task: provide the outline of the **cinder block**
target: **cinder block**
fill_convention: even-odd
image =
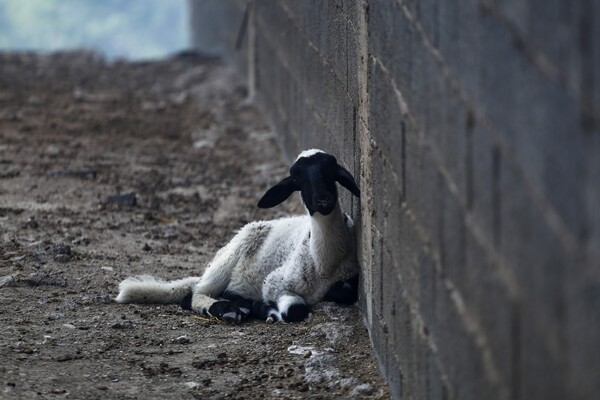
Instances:
[[[466,104],[460,101],[458,94],[440,70],[436,60],[404,14],[398,7],[389,7],[378,2],[372,15],[377,20],[373,26],[369,39],[376,47],[373,51],[378,63],[382,63],[389,72],[389,76],[384,77],[390,82],[388,89],[380,81],[377,67],[372,67],[373,75],[370,85],[372,123],[377,124],[377,114],[388,116],[384,119],[391,126],[401,126],[395,119],[400,119],[400,114],[389,113],[389,108],[400,110],[391,85],[392,80],[406,103],[408,111],[415,122],[415,129],[425,136],[427,142],[435,152],[441,167],[448,171],[454,184],[456,184],[462,196],[466,196],[466,126],[468,113]],[[389,34],[395,34],[406,40],[389,41],[390,45],[378,44]],[[388,18],[387,13],[397,16],[394,20]],[[400,56],[410,53],[410,59]]]
[[[519,371],[516,375],[518,379],[518,393],[522,398],[543,399],[561,399],[566,398],[566,383],[560,363],[558,354],[552,352],[546,341],[547,333],[539,327],[536,312],[528,305],[523,305],[519,328],[520,342],[518,364]]]
[[[482,335],[486,339],[486,343],[501,380],[509,387],[516,385],[515,377],[520,373],[515,367],[518,361],[518,353],[520,345],[517,333],[519,313],[519,304],[511,298],[509,290],[501,278],[500,266],[496,264],[493,258],[479,243],[472,233],[467,230],[465,240],[464,274],[461,279],[452,277],[453,282],[463,297],[466,306],[472,314],[472,318],[477,322]]]
[[[371,200],[373,206],[371,211],[372,219],[374,226],[382,233],[384,229],[385,209],[385,199],[384,192],[386,183],[384,173],[385,166],[384,165],[384,160],[379,152],[374,151],[371,157],[371,170],[372,175],[371,186],[373,195]]]
[[[372,235],[373,239],[372,248],[373,259],[372,280],[372,286],[373,290],[372,297],[372,309],[374,314],[378,316],[385,324],[386,330],[388,320],[386,319],[384,311],[384,304],[389,300],[385,294],[394,289],[394,287],[390,280],[390,270],[393,270],[392,266],[384,263],[384,239],[379,231],[374,227],[372,227]]]
[[[429,351],[426,354],[426,389],[424,394],[421,398],[436,400],[444,400],[449,398],[449,390],[446,383],[444,381],[440,370],[437,363],[437,355]]]
[[[403,177],[403,143],[404,127],[405,123],[402,118],[400,106],[398,99],[393,89],[390,77],[386,75],[378,64],[372,62],[369,83],[370,88],[372,95],[370,103],[370,131],[379,149],[390,163],[393,168],[395,174],[399,177]]]
[[[386,163],[384,170],[385,187],[383,195],[384,199],[384,205],[383,213],[384,217],[383,224],[383,232],[386,242],[390,245],[389,247],[395,256],[398,255],[399,247],[393,244],[399,243],[402,238],[400,230],[400,213],[403,213],[402,205],[401,189],[397,186],[390,166]],[[397,256],[395,259],[398,260]]]
[[[350,15],[345,12],[345,8],[352,8],[344,2],[325,2],[319,1],[299,2],[289,1],[283,3],[285,8],[293,14],[294,22],[301,24],[302,33],[319,51],[346,88],[350,89],[351,96],[357,101],[356,74],[356,68],[348,68],[351,64],[356,65],[357,59],[351,56],[350,51],[355,57],[357,48],[355,22],[356,14]],[[348,88],[352,82],[352,88]]]
[[[369,328],[370,336],[372,343],[375,348],[383,349],[387,349],[388,343],[389,342],[387,333],[384,330],[384,324],[380,317],[374,317],[373,324]],[[387,366],[389,362],[388,358],[393,355],[386,351],[377,352],[377,358],[385,376],[389,380],[389,371],[387,370]]]
[[[381,245],[379,249],[381,256],[378,256],[382,264],[381,273],[381,314],[388,330],[390,341],[390,345],[394,346],[400,340],[405,340],[395,328],[396,319],[402,309],[406,307],[407,298],[402,294],[406,291],[406,283],[400,280],[395,263],[398,261],[393,258],[390,250],[384,240],[381,240]]]
[[[593,27],[598,23],[592,19],[598,15],[593,8],[595,3],[591,2],[581,2],[575,3],[563,0],[553,0],[546,2],[541,6],[533,2],[508,1],[495,3],[493,11],[496,17],[504,22],[519,38],[521,45],[541,54],[563,74],[571,87],[585,87],[582,83],[582,67],[591,48],[578,41],[582,37],[594,38]],[[554,40],[547,40],[550,36]]]
[[[442,186],[441,200],[440,203],[441,212],[439,229],[440,241],[440,248],[439,257],[443,271],[456,286],[465,298],[469,299],[474,288],[469,281],[469,270],[468,270],[466,249],[467,245],[467,230],[464,212],[447,187]]]
[[[300,88],[306,100],[313,105],[315,112],[319,114],[330,132],[335,132],[327,136],[335,136],[340,135],[345,131],[347,119],[352,120],[355,101],[348,96],[346,79],[338,75],[335,70],[327,66],[325,56],[316,50],[297,23],[284,6],[271,4],[261,8],[257,17],[260,27],[270,31],[269,39],[289,67],[291,75],[302,84]]]
[[[418,275],[418,280],[417,284],[419,304],[420,310],[420,314],[429,332],[437,332],[440,328],[436,312],[437,294],[437,285],[439,280],[442,279],[438,272],[430,250],[423,246],[419,246],[416,260],[417,262],[414,266]]]
[[[436,285],[437,312],[438,330],[429,332],[436,344],[442,365],[447,369],[449,383],[453,387],[456,398],[465,399],[499,399],[502,394],[499,388],[491,384],[490,380],[486,375],[482,354],[473,337],[468,331],[464,323],[452,301],[442,280],[437,280]]]
[[[495,197],[499,190],[499,175],[496,176],[494,172],[494,146],[489,133],[485,131],[485,128],[479,123],[473,120],[473,125],[471,133],[468,133],[467,140],[468,165],[467,172],[467,188],[466,205],[477,225],[486,239],[492,244],[494,241],[494,207],[496,199]],[[495,157],[499,157],[498,153]],[[499,159],[495,162],[499,163]]]
[[[545,323],[553,323],[545,327],[546,331],[550,331],[553,325],[562,325],[564,321],[564,305],[565,297],[564,282],[567,275],[566,264],[568,257],[564,244],[548,224],[542,214],[523,193],[525,184],[511,167],[504,162],[501,167],[500,220],[500,250],[512,271],[514,275],[522,295],[526,301],[530,301],[539,308],[539,315],[545,317]],[[581,272],[583,268],[573,264],[571,270]]]
[[[416,58],[413,49],[418,39],[414,31],[406,21],[399,7],[393,1],[374,1],[369,3],[368,46],[370,54],[377,60],[383,62],[391,73],[408,104],[414,104],[413,89],[411,85],[414,70],[418,67],[413,63]]]
[[[399,286],[402,285],[395,274],[389,273],[387,277],[390,283],[389,285],[395,289],[390,296],[390,300],[394,299],[395,305],[395,314],[394,318],[390,320],[392,324],[389,326],[390,336],[393,340],[385,351],[396,356],[396,360],[391,360],[398,363],[397,367],[393,370],[388,369],[387,373],[389,381],[393,380],[393,384],[389,384],[391,389],[397,396],[406,396],[408,388],[412,383],[409,375],[413,373],[415,365],[414,354],[415,338],[413,334],[413,329],[414,322],[411,317],[410,308],[406,299],[403,295],[406,283],[402,282],[404,287]]]
[[[404,197],[405,202],[412,208],[412,204],[418,204],[421,200],[421,196],[422,196],[420,188],[421,180],[421,167],[423,163],[423,146],[420,137],[416,131],[409,126],[407,126],[405,130],[404,149],[403,175],[405,180],[404,187],[405,188]]]
[[[522,298],[519,309],[519,344],[514,344],[519,355],[518,369],[519,390],[524,396],[534,398],[548,398],[544,396],[559,396],[554,398],[566,396],[566,384],[563,375],[567,348],[565,341],[567,318],[566,277],[571,274],[581,274],[583,266],[572,262],[559,239],[548,225],[541,213],[522,192],[524,183],[508,165],[502,163],[500,209],[501,227],[500,246],[501,252],[514,270]]]
[[[419,278],[421,273],[419,261],[419,256],[421,249],[424,245],[419,236],[416,227],[402,210],[399,214],[400,218],[398,221],[398,241],[388,243],[388,247],[397,261],[395,265],[397,272],[402,278],[404,285],[404,289],[408,297],[416,300],[420,299],[419,291],[420,289]],[[388,228],[388,232],[392,232],[392,228]]]
[[[194,23],[192,25],[192,35],[193,45],[208,53],[223,55],[232,51],[235,43],[231,39],[233,34],[240,25],[243,18],[243,9],[240,9],[241,4],[231,1],[224,2],[216,0],[198,1],[190,1],[191,12]]]
[[[422,227],[426,235],[430,246],[433,252],[439,253],[439,244],[440,235],[439,233],[442,189],[445,183],[439,171],[438,166],[433,160],[431,148],[424,145],[421,154],[422,157],[419,174],[419,181],[417,185],[409,186],[407,183],[407,204],[413,211],[418,222]],[[419,191],[418,201],[411,202],[410,191]]]

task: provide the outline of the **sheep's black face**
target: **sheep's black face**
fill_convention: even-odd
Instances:
[[[302,199],[310,214],[313,215],[316,211],[323,215],[329,215],[335,207],[338,197],[336,185],[337,160],[333,156],[323,153],[317,153],[308,157],[302,157],[297,160],[295,164],[291,167],[290,172],[293,181],[300,190]]]
[[[321,151],[314,150],[301,153],[299,157],[290,170],[290,175],[268,191],[259,202],[258,206],[262,208],[274,207],[288,198],[294,191],[299,190],[305,205],[311,215],[317,212],[323,215],[329,215],[335,208],[338,198],[336,181],[352,192],[355,196],[360,197],[360,192],[353,178],[349,172],[338,164],[335,157]]]

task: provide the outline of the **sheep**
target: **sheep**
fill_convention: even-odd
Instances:
[[[124,303],[178,304],[197,313],[236,323],[251,317],[272,321],[294,322],[304,320],[310,312],[310,307],[321,301],[334,301],[341,304],[352,304],[357,300],[358,266],[355,249],[353,220],[347,214],[342,212],[339,204],[336,182],[346,188],[356,197],[360,197],[360,191],[352,175],[338,163],[335,157],[321,150],[313,149],[301,152],[290,169],[290,175],[268,190],[257,204],[261,208],[272,208],[285,201],[292,193],[299,191],[308,214],[266,221],[255,221],[244,226],[229,243],[218,251],[201,277],[190,277],[173,281],[163,281],[149,276],[131,277],[121,282],[116,302]]]

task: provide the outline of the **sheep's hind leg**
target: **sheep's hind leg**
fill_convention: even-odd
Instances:
[[[308,315],[310,311],[310,307],[301,296],[290,293],[282,295],[278,298],[277,303],[277,307],[281,315],[282,319],[286,322],[296,322],[303,321]]]
[[[245,320],[254,314],[252,313],[253,307],[253,300],[244,297],[232,292],[227,291],[220,297],[231,302],[238,307],[242,314],[242,320]]]
[[[263,302],[264,301],[250,299],[231,292],[226,291],[222,297],[234,303],[245,315],[241,318],[243,320],[249,317],[253,317],[260,320],[268,322],[274,322],[282,320],[281,315],[277,310],[276,305],[273,303],[268,304]]]
[[[227,322],[238,323],[247,318],[249,312],[245,312],[233,302],[229,300],[218,300],[202,294],[195,293],[191,295],[191,299],[185,299],[182,303],[182,308],[190,309],[200,315],[215,317]]]

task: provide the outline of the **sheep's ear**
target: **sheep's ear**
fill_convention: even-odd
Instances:
[[[269,189],[260,200],[258,204],[258,208],[269,208],[274,207],[279,204],[286,200],[294,191],[301,190],[294,182],[291,176],[284,179],[276,185]]]
[[[344,168],[338,165],[336,173],[336,178],[337,182],[350,191],[355,197],[360,197],[360,191],[354,179],[350,173]]]

